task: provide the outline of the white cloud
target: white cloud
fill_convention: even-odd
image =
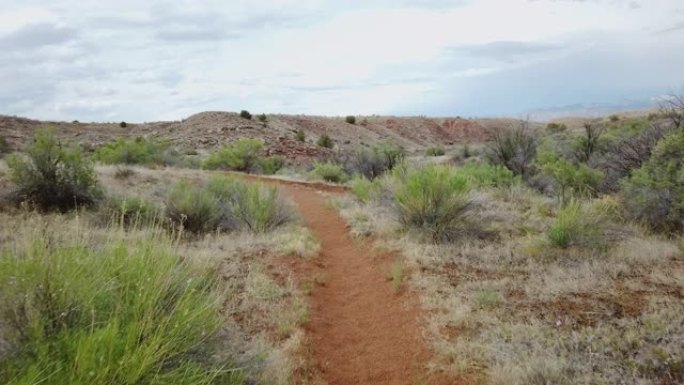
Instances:
[[[392,1],[386,0],[337,2],[320,0],[224,1],[123,0],[113,3],[60,0],[47,5],[37,0],[4,0],[10,3],[0,16],[0,45],[8,53],[0,66],[0,113],[70,120],[133,120],[177,119],[199,111],[213,109],[322,114],[372,113],[485,114],[549,107],[551,103],[592,101],[613,102],[621,97],[641,96],[647,92],[667,92],[662,87],[678,88],[684,59],[679,53],[684,46],[679,27],[684,19],[678,0],[623,1],[613,0],[414,0]],[[659,71],[646,74],[642,66],[658,66]],[[553,87],[561,97],[545,96]],[[502,96],[502,89],[516,94]],[[534,84],[522,86],[523,79]]]

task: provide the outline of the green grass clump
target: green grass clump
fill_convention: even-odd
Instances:
[[[322,163],[316,162],[313,169],[309,174],[312,179],[319,179],[334,183],[343,183],[349,180],[349,176],[345,171],[342,166],[337,164],[331,163]]]
[[[508,169],[502,166],[487,164],[479,164],[471,163],[456,168],[455,172],[459,175],[467,179],[471,186],[476,187],[509,187],[516,183],[520,183],[520,177],[514,175],[514,173]]]
[[[306,134],[304,130],[300,128],[296,131],[295,136],[298,142],[305,142],[306,140]]]
[[[451,240],[457,236],[463,228],[463,222],[470,207],[469,184],[467,178],[461,175],[452,167],[441,165],[433,165],[420,169],[407,170],[395,188],[394,197],[400,220],[404,226],[427,233],[435,241]]]
[[[577,201],[572,201],[567,204],[559,211],[555,220],[546,233],[551,246],[563,249],[573,247],[600,249],[606,246],[604,226],[606,214],[599,208],[594,208],[584,205]]]
[[[280,156],[276,155],[268,157],[259,159],[258,164],[259,162],[259,168],[261,173],[267,175],[271,175],[276,173],[284,167],[285,163],[285,159]]]
[[[170,222],[182,230],[197,234],[215,231],[226,227],[223,222],[224,216],[224,209],[220,203],[219,199],[210,191],[201,186],[196,186],[185,180],[182,180],[173,186],[168,194],[166,201],[166,215]]]
[[[293,213],[290,207],[286,205],[280,196],[279,191],[276,187],[270,187],[257,184],[250,184],[239,181],[232,186],[232,193],[229,201],[232,215],[237,224],[252,232],[259,233],[264,233],[281,226],[292,221],[293,217]]]
[[[9,144],[4,136],[0,136],[0,157],[1,159],[3,155],[10,152],[10,148]]]
[[[259,165],[259,159],[258,155],[263,148],[263,141],[256,139],[241,138],[235,142],[225,146],[212,153],[204,163],[202,168],[213,170],[218,169],[239,171],[248,172],[252,172],[256,171]]]
[[[113,142],[108,143],[96,149],[93,159],[106,164],[129,164],[152,165],[177,165],[180,161],[180,154],[167,144],[151,139],[139,137],[133,139],[119,139]]]
[[[325,133],[321,135],[317,141],[317,145],[321,147],[332,149],[334,146],[334,141]]]
[[[367,203],[371,201],[377,197],[382,191],[382,187],[377,180],[371,181],[361,176],[356,176],[350,181],[350,185],[352,193],[362,202]]]
[[[85,158],[80,148],[63,146],[57,139],[53,131],[47,130],[37,131],[33,141],[26,150],[27,156],[12,156],[8,158],[7,163],[10,170],[10,180],[18,187],[13,196],[17,202],[27,202],[35,205],[44,210],[54,209],[64,211],[80,206],[93,206],[102,195],[92,163]]]
[[[4,250],[0,263],[0,321],[3,340],[9,344],[9,349],[0,359],[0,384],[17,384],[89,385],[94,384],[240,384],[242,375],[237,371],[229,370],[229,363],[219,358],[216,341],[217,332],[222,324],[221,309],[224,299],[215,277],[183,261],[171,252],[170,240],[154,239],[131,244],[112,240],[97,248],[78,243],[55,246],[43,239],[30,240],[24,249]]]
[[[131,198],[125,199],[117,197],[110,197],[105,202],[100,209],[101,213],[100,219],[103,224],[110,224],[115,223],[127,227],[133,227],[152,226],[159,224],[163,221],[163,212],[162,208],[147,200],[142,198]]]
[[[442,156],[446,154],[446,152],[444,148],[440,146],[434,146],[426,149],[425,152],[426,156]]]

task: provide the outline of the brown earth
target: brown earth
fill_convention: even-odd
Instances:
[[[321,242],[321,253],[313,267],[326,278],[312,292],[310,297],[311,315],[309,321],[305,327],[310,339],[315,373],[329,385],[386,384],[390,385],[411,384],[456,384],[465,382],[437,373],[429,373],[426,365],[431,356],[421,335],[423,315],[414,293],[406,289],[396,290],[386,277],[395,256],[390,253],[377,253],[371,240],[359,241],[352,238],[343,219],[326,202],[327,196],[322,192],[337,193],[343,192],[334,186],[322,185],[309,186],[303,183],[279,181],[251,176],[249,179],[280,185],[282,190],[294,200],[306,224]],[[311,265],[307,273],[312,274]]]
[[[117,123],[88,123],[43,121],[0,115],[0,135],[5,137],[13,149],[19,149],[29,141],[38,128],[53,127],[60,137],[80,143],[89,149],[121,137],[149,137],[170,141],[173,145],[182,149],[202,150],[216,147],[241,137],[258,138],[265,141],[268,153],[281,155],[296,163],[331,154],[330,150],[316,146],[315,142],[321,134],[326,133],[333,139],[338,147],[354,147],[382,142],[392,142],[413,151],[437,144],[449,146],[459,143],[487,141],[489,127],[513,124],[514,120],[498,119],[471,120],[462,118],[386,117],[379,116],[357,117],[357,124],[349,124],[341,117],[330,117],[295,115],[269,115],[266,123],[241,118],[237,113],[221,112],[202,112],[181,121],[155,122],[137,124],[129,123],[123,128]],[[306,133],[306,142],[296,141],[295,134],[300,128]]]

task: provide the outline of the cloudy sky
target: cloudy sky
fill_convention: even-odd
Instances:
[[[684,85],[684,0],[291,0],[251,1],[243,0],[109,0],[0,0],[0,113],[46,119],[93,121],[143,121],[178,119],[206,110],[297,113],[334,115],[367,114],[492,116],[524,114],[529,111],[581,104],[638,105],[664,93],[680,91]]]

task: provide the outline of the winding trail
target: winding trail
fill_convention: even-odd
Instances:
[[[321,242],[321,255],[316,259],[326,279],[324,285],[315,287],[310,297],[311,315],[306,330],[312,342],[313,357],[315,369],[329,385],[386,384],[390,385],[417,384],[453,384],[454,380],[428,374],[425,365],[431,356],[421,336],[421,312],[415,296],[408,290],[395,290],[387,277],[394,255],[373,250],[372,240],[361,242],[352,238],[343,219],[326,202],[326,197],[321,190],[325,189],[329,193],[340,193],[343,189],[321,184],[309,185],[301,183],[251,177],[269,184],[277,184],[297,205],[305,223]]]

